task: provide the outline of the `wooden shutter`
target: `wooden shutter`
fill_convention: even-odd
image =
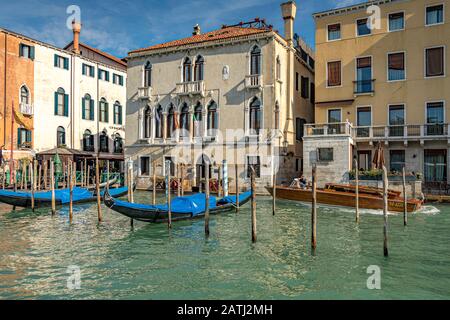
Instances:
[[[82,98],[82,119],[86,119],[86,114],[85,109],[86,103],[85,98]]]
[[[91,66],[89,67],[90,69],[90,75],[91,77],[95,77],[95,68]]]
[[[329,62],[328,65],[328,86],[340,86],[341,84],[341,61],[336,61],[334,62]]]
[[[32,141],[31,133],[33,133],[29,130],[26,130],[26,142],[27,142],[31,143]]]
[[[405,68],[404,57],[404,53],[397,53],[395,54],[390,54],[388,58],[389,69],[398,70],[404,70]]]
[[[22,44],[20,44],[19,47],[19,56],[22,57],[23,57],[23,49],[24,45]]]
[[[118,106],[119,118],[119,124],[122,125],[122,107],[120,106]]]
[[[94,101],[92,98],[90,101],[90,120],[94,120]]]
[[[18,129],[18,141],[17,139],[18,143],[19,148],[22,143],[21,130],[23,129],[19,128]]]
[[[441,47],[439,48],[426,49],[426,76],[439,76],[444,74],[444,49],[445,48]]]
[[[69,59],[68,58],[64,58],[64,69],[69,70]]]
[[[35,58],[35,50],[34,46],[30,46],[29,53],[30,54],[29,58],[32,60],[36,59]]]
[[[54,67],[58,67],[58,55],[55,54],[54,57]]]
[[[58,92],[55,92],[54,95],[54,114],[57,115],[58,115]]]
[[[105,122],[109,122],[109,104],[107,103],[105,103]]]
[[[64,116],[68,117],[69,100],[69,96],[70,95],[66,94],[64,96]]]

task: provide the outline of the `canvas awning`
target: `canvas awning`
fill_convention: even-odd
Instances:
[[[332,101],[316,102],[316,107],[336,107],[345,106],[349,106],[353,104],[355,100],[353,99],[348,99],[346,100],[338,100]]]

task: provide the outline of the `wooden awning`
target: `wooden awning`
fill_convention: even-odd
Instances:
[[[349,99],[347,100],[342,100],[330,101],[320,102],[316,102],[316,107],[333,107],[348,106],[352,105],[354,103],[354,99]]]

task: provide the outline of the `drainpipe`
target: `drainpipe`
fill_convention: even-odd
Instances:
[[[4,61],[4,113],[3,111],[4,117],[4,131],[3,129],[4,135],[4,139],[3,143],[6,148],[6,140],[7,142],[6,135],[6,126],[7,122],[6,118],[7,112],[7,86],[6,82],[7,78],[7,39],[8,35],[9,34],[5,33],[5,42]]]

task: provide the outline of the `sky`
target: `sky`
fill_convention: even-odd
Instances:
[[[66,22],[70,14],[66,13],[68,6],[77,5],[81,11],[81,21],[83,25],[80,41],[122,58],[126,56],[129,51],[173,40],[187,37],[191,35],[195,24],[200,24],[203,33],[220,28],[224,24],[233,24],[254,19],[256,16],[264,19],[282,33],[284,29],[280,6],[283,1],[279,0],[225,0],[221,1],[205,0],[99,0],[95,1],[81,0],[75,1],[57,0],[17,0],[13,1],[1,0],[2,4],[0,12],[0,27],[58,46],[63,47],[72,40],[72,31],[66,27]],[[297,15],[295,25],[295,30],[310,46],[314,48],[314,21],[312,17],[313,13],[363,2],[365,0],[297,0]]]

